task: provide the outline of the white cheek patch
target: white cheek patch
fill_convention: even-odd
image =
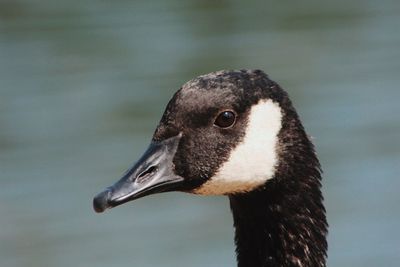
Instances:
[[[278,134],[281,128],[281,122],[282,114],[279,105],[271,100],[263,100],[252,107],[249,115],[249,119],[243,140],[232,150],[228,159],[218,170],[215,175],[211,178],[199,188],[193,191],[193,193],[207,195],[223,195],[242,192],[248,192],[260,186],[273,177],[277,160],[277,154],[276,149],[278,142]]]

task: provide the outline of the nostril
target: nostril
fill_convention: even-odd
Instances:
[[[139,174],[137,178],[136,177],[136,182],[141,183],[146,182],[151,176],[151,175],[157,171],[157,167],[155,166],[151,166],[143,172]]]

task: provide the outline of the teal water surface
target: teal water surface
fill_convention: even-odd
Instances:
[[[57,1],[1,0],[0,6],[0,266],[114,267],[123,266],[235,266],[232,221],[227,199],[223,197],[202,197],[179,193],[171,193],[151,196],[98,215],[93,212],[91,202],[94,195],[115,181],[143,152],[170,96],[186,81],[198,75],[222,69],[261,68],[288,91],[308,131],[314,138],[324,171],[323,187],[330,226],[328,266],[381,266],[398,267],[400,259],[400,178],[400,87],[400,4],[397,0],[365,1],[188,1]]]

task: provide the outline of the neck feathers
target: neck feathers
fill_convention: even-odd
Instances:
[[[267,189],[240,196],[230,196],[230,202],[234,220],[236,250],[239,267],[250,267],[319,266],[325,266],[325,262],[327,246],[326,238],[327,226],[324,208],[322,204],[320,191],[309,189],[304,192],[305,196],[298,194],[288,195],[278,182],[270,181]]]
[[[280,161],[276,168],[275,177],[267,182],[261,189],[244,194],[230,195],[230,202],[234,221],[237,258],[239,267],[293,267],[326,266],[326,258],[327,244],[326,240],[327,224],[321,191],[321,175],[320,166],[312,145],[305,133],[294,111],[287,116],[289,125],[283,126],[286,131],[279,132],[280,146]]]

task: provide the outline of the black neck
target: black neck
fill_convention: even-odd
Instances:
[[[230,203],[233,215],[235,230],[235,238],[237,257],[239,267],[270,267],[275,266],[279,267],[300,266],[326,266],[325,262],[327,246],[326,238],[327,226],[320,187],[318,171],[318,177],[307,177],[291,179],[279,179],[275,178],[268,182],[265,187],[261,190],[241,195],[230,196]]]
[[[327,232],[327,224],[321,189],[321,174],[320,165],[312,144],[307,136],[295,110],[286,94],[282,93],[279,106],[284,107],[281,132],[277,135],[280,141],[277,147],[279,162],[275,170],[275,177],[267,182],[264,187],[258,190],[243,194],[229,196],[234,221],[237,258],[239,267],[321,267],[326,266],[327,246],[326,238]]]

